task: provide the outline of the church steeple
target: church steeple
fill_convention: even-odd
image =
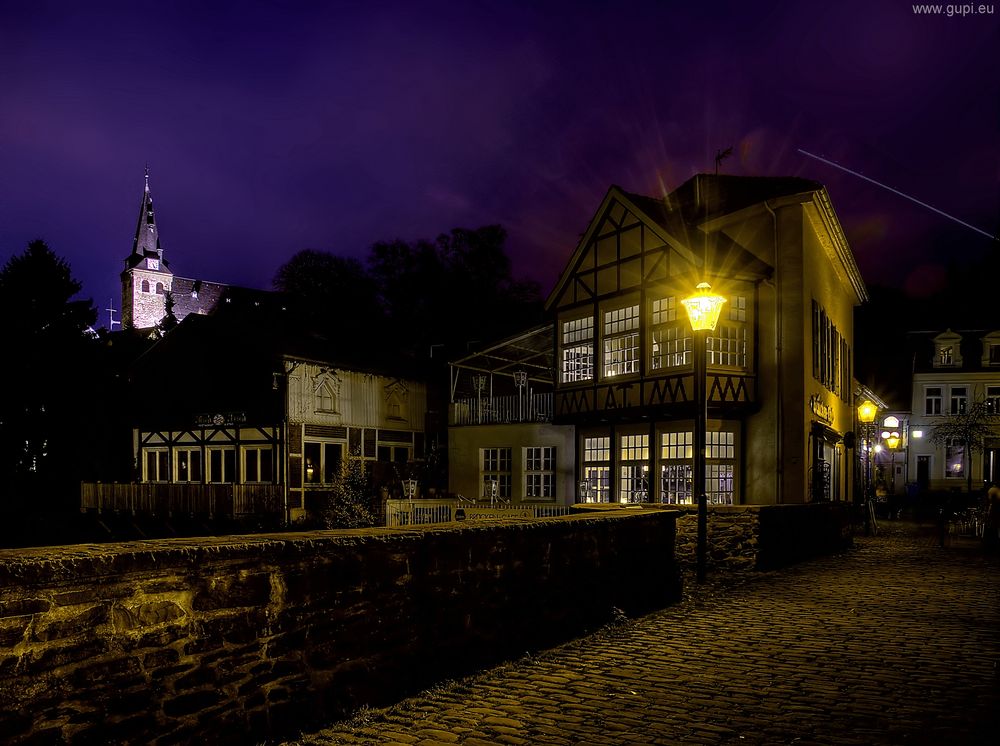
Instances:
[[[149,186],[149,171],[147,166],[145,173],[145,185],[140,207],[136,231],[133,241],[131,264],[137,263],[135,257],[143,258],[147,257],[155,259],[158,263],[162,258],[162,250],[159,243],[158,232],[155,217],[152,198]]]

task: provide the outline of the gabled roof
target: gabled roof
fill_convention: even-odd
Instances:
[[[672,197],[654,198],[629,192],[616,185],[612,185],[605,196],[549,296],[546,301],[546,309],[550,310],[562,293],[599,228],[610,205],[617,201],[638,217],[663,241],[693,266],[702,266],[707,255],[708,265],[705,269],[710,273],[724,272],[733,276],[754,277],[770,276],[771,267],[721,232],[705,232],[680,209],[673,206]]]

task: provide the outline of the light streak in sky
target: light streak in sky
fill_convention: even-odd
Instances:
[[[797,152],[834,167],[842,171],[855,176],[891,192],[932,211],[995,241],[1000,240],[995,236],[985,231],[939,209],[885,184],[829,160],[808,152],[800,148]]]

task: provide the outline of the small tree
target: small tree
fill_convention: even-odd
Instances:
[[[372,509],[370,496],[371,486],[366,467],[359,450],[355,449],[342,460],[331,487],[331,491],[319,512],[321,521],[326,528],[359,528],[375,526],[378,520]]]
[[[165,293],[165,311],[164,315],[158,324],[158,328],[161,334],[165,334],[177,326],[179,322],[174,312],[175,300],[171,291],[167,290]]]
[[[967,491],[972,494],[971,451],[983,452],[986,439],[997,436],[1000,423],[1000,416],[992,411],[983,398],[970,403],[965,412],[940,418],[934,426],[929,441],[935,445],[945,447],[955,444],[964,445],[963,464],[967,479]]]

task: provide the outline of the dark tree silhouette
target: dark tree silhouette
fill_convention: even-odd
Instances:
[[[8,355],[0,371],[0,384],[4,393],[0,400],[0,481],[10,492],[7,499],[21,505],[41,505],[50,492],[39,493],[74,479],[76,460],[74,445],[80,436],[81,423],[77,413],[88,395],[89,352],[95,344],[91,328],[97,314],[90,300],[73,300],[82,286],[72,277],[70,267],[40,240],[31,242],[25,252],[10,259],[0,270],[0,313],[5,320]],[[20,505],[7,503],[3,508],[16,510]]]
[[[376,243],[371,249],[366,268],[360,262],[312,250],[300,252],[278,270],[274,286],[299,299],[315,322],[333,339],[356,342],[355,348],[364,352],[369,360],[402,356],[414,361],[426,360],[431,344],[461,349],[471,341],[489,341],[539,322],[542,304],[538,285],[513,280],[509,258],[504,248],[506,232],[496,225],[471,230],[458,228],[431,241],[408,242],[400,240]]]
[[[174,313],[175,301],[171,290],[165,291],[165,312],[163,317],[158,324],[157,329],[161,335],[170,331],[177,326],[179,322]]]

